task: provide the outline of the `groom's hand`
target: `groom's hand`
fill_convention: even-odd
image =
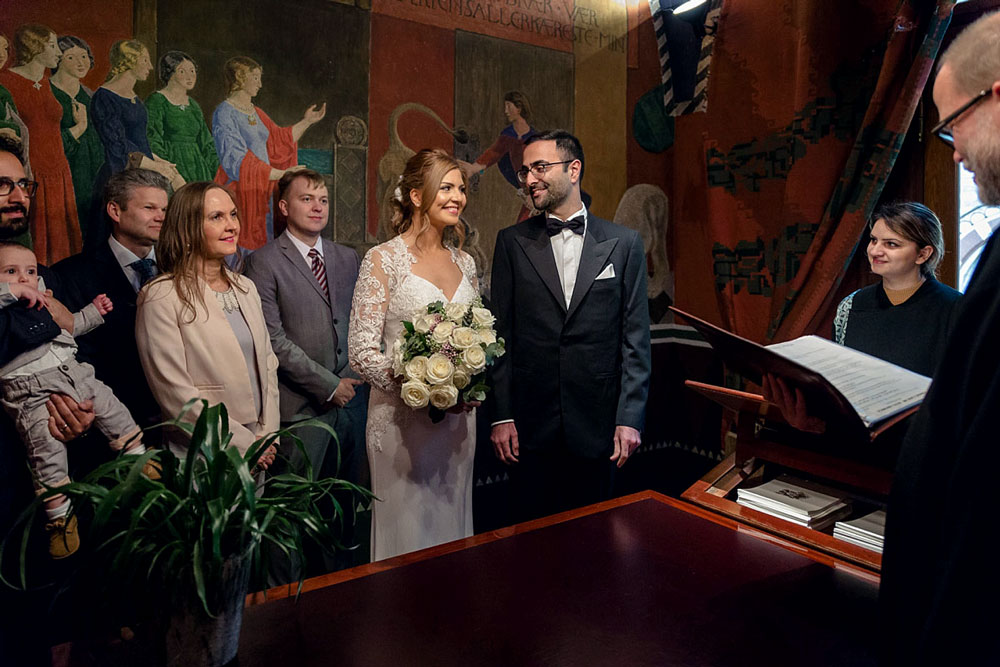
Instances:
[[[641,442],[641,437],[639,431],[629,426],[617,425],[614,437],[614,452],[610,458],[613,461],[617,461],[617,467],[621,468]]]
[[[492,426],[491,438],[497,457],[503,462],[507,464],[518,462],[519,448],[517,431],[514,422],[504,422]]]

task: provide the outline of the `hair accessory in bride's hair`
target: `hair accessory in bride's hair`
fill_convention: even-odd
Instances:
[[[403,174],[400,174],[397,181],[397,185],[394,191],[393,196],[395,200],[401,204],[403,203],[403,197],[401,187],[401,183],[403,178]]]

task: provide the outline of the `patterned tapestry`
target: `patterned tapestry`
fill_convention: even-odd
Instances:
[[[893,165],[929,75],[955,3],[886,0],[832,3],[822,0],[794,3],[757,0],[723,4],[714,52],[707,113],[678,117],[674,161],[675,227],[677,285],[703,285],[690,291],[678,290],[680,306],[714,319],[741,335],[764,343],[792,338],[815,331],[834,303],[835,293]]]

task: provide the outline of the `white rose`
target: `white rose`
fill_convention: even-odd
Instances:
[[[417,381],[408,381],[403,384],[401,388],[401,397],[403,401],[408,407],[416,409],[426,407],[428,404],[430,393],[429,389],[423,382]]]
[[[446,356],[439,353],[434,353],[428,358],[425,373],[426,380],[431,384],[436,385],[447,383],[451,380],[455,369],[450,359]]]
[[[461,355],[463,361],[472,373],[477,373],[483,370],[486,365],[486,355],[481,346],[475,346],[464,350]]]
[[[454,386],[459,390],[463,389],[469,385],[471,379],[468,372],[461,368],[457,368],[454,372],[452,379]]]
[[[468,304],[462,303],[448,303],[444,308],[446,317],[456,322],[461,322],[465,315],[468,309]]]
[[[467,327],[458,327],[453,330],[451,338],[454,347],[460,349],[465,349],[479,344],[480,340],[480,336],[474,329]]]
[[[446,410],[456,405],[458,398],[458,389],[451,384],[435,385],[430,391],[429,398],[430,404],[441,410]]]
[[[472,307],[473,323],[481,327],[492,327],[495,321],[495,318],[489,310],[485,308]]]
[[[424,334],[429,332],[434,320],[432,315],[423,314],[416,317],[412,323],[416,332]]]
[[[416,356],[404,364],[404,372],[407,379],[411,381],[424,381],[428,362],[428,358],[424,356]]]
[[[434,340],[439,343],[442,344],[449,342],[451,334],[455,327],[454,323],[448,320],[443,320],[438,322],[431,335]]]
[[[497,338],[495,331],[491,329],[480,329],[478,333],[480,341],[487,346],[496,342]]]

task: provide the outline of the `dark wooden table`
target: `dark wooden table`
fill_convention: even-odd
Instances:
[[[239,667],[338,665],[392,666],[415,665],[656,665],[701,666],[867,665],[875,663],[877,578],[870,573],[687,504],[649,491],[578,510],[311,580],[296,603],[285,589],[271,589],[264,604],[252,603],[245,612],[239,655]]]

